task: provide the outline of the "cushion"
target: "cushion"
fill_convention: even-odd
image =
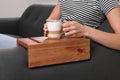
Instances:
[[[43,34],[43,27],[46,20],[50,14],[54,6],[50,5],[33,5],[29,7],[24,13],[21,18],[19,24],[20,22],[19,27],[19,35],[25,37],[40,36],[44,35]]]

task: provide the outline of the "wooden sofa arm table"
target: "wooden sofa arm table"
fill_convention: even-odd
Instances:
[[[28,52],[28,67],[31,68],[39,67],[44,66],[56,64],[58,64],[70,62],[85,60],[89,60],[90,58],[90,40],[86,38],[65,38],[54,40],[56,39],[45,39],[45,37],[32,37],[30,38],[18,38],[17,41],[18,46],[22,46],[26,48],[27,48]]]

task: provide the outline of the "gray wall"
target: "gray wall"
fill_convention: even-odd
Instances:
[[[6,18],[10,17],[8,18],[15,17],[20,17],[24,11],[29,5],[34,4],[56,4],[57,0],[0,0],[0,18]]]

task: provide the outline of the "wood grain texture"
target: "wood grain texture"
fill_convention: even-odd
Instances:
[[[70,62],[85,60],[89,60],[90,58],[90,40],[85,38],[69,38],[69,39],[67,38],[54,40],[50,39],[47,39],[41,42],[40,38],[41,37],[36,37],[32,38],[35,39],[35,40],[32,40],[28,38],[25,38],[17,39],[17,44],[18,42],[19,46],[22,46],[28,49],[28,64],[29,68],[33,68],[37,67],[50,65],[57,64],[65,63]],[[36,40],[37,40],[38,41],[34,41]],[[39,41],[40,41],[40,42],[36,42]]]

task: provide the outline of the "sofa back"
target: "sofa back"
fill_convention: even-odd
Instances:
[[[35,4],[31,6],[26,9],[21,18],[19,24],[19,35],[23,37],[29,37],[38,36],[42,36],[43,34],[43,27],[46,20],[50,14],[54,7],[54,5],[43,5],[39,4],[41,5],[37,4]]]

